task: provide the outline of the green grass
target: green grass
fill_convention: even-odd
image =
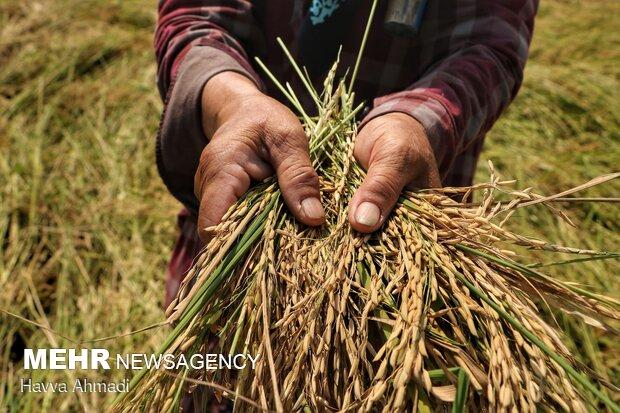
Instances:
[[[531,186],[548,195],[577,185],[604,173],[620,170],[620,101],[617,96],[620,55],[620,42],[611,29],[620,23],[620,4],[612,1],[548,1],[542,3],[537,22],[531,56],[526,68],[524,84],[515,102],[489,135],[481,159],[491,159],[503,177],[518,179],[521,187]],[[572,203],[561,205],[570,219],[578,225],[574,228],[542,208],[529,208],[513,218],[508,226],[520,232],[561,244],[606,251],[620,251],[620,204]],[[620,348],[614,335],[602,335],[564,315],[560,315],[557,320],[568,332],[568,342],[585,363],[609,378],[617,385],[620,381]],[[617,259],[544,268],[549,274],[580,283],[596,291],[619,297],[618,278],[620,266]],[[602,186],[593,188],[576,196],[620,196],[620,182],[616,180]],[[554,261],[553,257],[543,254],[524,254],[526,262]],[[485,165],[481,161],[476,179],[484,180],[486,176]]]
[[[174,221],[178,207],[157,176],[154,158],[154,137],[162,105],[156,90],[152,39],[156,2],[141,0],[122,2],[63,0],[30,2],[0,1],[0,266],[0,307],[47,326],[68,337],[85,340],[124,333],[161,321],[165,265],[175,238]],[[481,160],[491,159],[502,176],[550,194],[582,183],[598,175],[620,169],[619,43],[620,3],[609,1],[548,1],[542,2],[524,85],[517,100],[489,135]],[[21,411],[30,408],[81,410],[80,402],[96,409],[113,396],[87,393],[81,402],[72,394],[19,393],[19,379],[26,376],[20,359],[22,347],[72,347],[70,341],[0,313],[0,410]],[[526,209],[512,219],[510,228],[557,243],[608,251],[620,251],[620,210],[617,204],[563,204],[568,216],[578,224],[576,229],[541,208]],[[576,355],[616,384],[620,378],[620,347],[615,336],[602,334],[567,316],[557,316]],[[618,297],[618,260],[605,260],[547,268],[549,274],[582,283],[595,291]],[[98,344],[118,353],[154,351],[164,339],[164,332],[151,331]],[[583,196],[620,196],[619,181],[586,191]],[[78,372],[92,379],[121,379],[124,372]],[[37,380],[65,380],[65,371],[39,372],[32,377]],[[524,252],[526,262],[548,261],[554,257]],[[485,162],[480,162],[478,180],[487,179]]]

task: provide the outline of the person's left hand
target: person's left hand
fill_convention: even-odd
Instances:
[[[380,227],[398,200],[403,188],[434,188],[442,186],[434,154],[423,126],[411,116],[401,113],[389,113],[370,120],[358,133],[354,154],[357,160],[367,172],[366,178],[351,200],[349,207],[349,221],[355,230],[366,233],[375,231]]]

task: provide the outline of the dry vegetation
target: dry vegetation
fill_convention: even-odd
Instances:
[[[4,314],[0,314],[0,409],[19,411],[42,406],[44,410],[95,408],[110,400],[105,395],[89,394],[78,400],[74,395],[20,394],[16,388],[21,372],[21,347],[71,347],[70,338],[85,340],[127,332],[162,320],[163,272],[174,237],[174,215],[178,207],[161,185],[154,166],[153,138],[161,106],[154,85],[154,69],[151,38],[155,4],[146,1],[118,2],[66,0],[22,3],[0,0],[0,233],[3,237],[0,252],[0,308],[50,327],[67,339]],[[614,94],[618,87],[618,44],[615,34],[620,8],[614,1],[543,1],[523,91],[509,112],[490,134],[483,158],[491,158],[502,176],[516,179],[545,193],[557,192],[618,168],[619,161],[620,103]],[[511,219],[508,229],[562,244],[609,251],[620,249],[620,212],[615,205],[585,203],[566,205],[567,215],[580,225],[575,229],[542,208],[524,210]],[[569,334],[569,351],[617,384],[620,350],[615,336],[602,334],[560,313],[556,317]],[[618,261],[610,260],[548,268],[552,276],[585,284],[593,290],[618,297],[617,279]],[[168,332],[154,331],[107,341],[105,347],[120,353],[156,350]],[[618,196],[620,188],[617,181],[585,192],[583,196]],[[32,378],[39,380],[63,379],[64,372],[38,372]],[[522,259],[530,262],[550,260],[547,255],[528,252]],[[481,182],[489,175],[481,164]],[[123,372],[109,372],[110,377],[119,378]]]

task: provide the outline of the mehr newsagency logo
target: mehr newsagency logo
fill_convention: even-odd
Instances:
[[[86,349],[64,348],[28,349],[24,349],[23,369],[28,371],[37,370],[131,370],[154,369],[177,370],[189,369],[194,370],[216,370],[229,369],[240,370],[248,368],[255,369],[260,355],[243,354],[195,353],[189,355],[132,353],[111,355],[107,349],[102,348]],[[50,382],[35,381],[31,378],[21,378],[20,383],[20,391],[25,392],[108,392],[119,393],[128,391],[129,379],[125,379],[121,381],[93,381],[83,378],[77,378],[71,382],[64,381]]]

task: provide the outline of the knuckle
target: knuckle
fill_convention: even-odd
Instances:
[[[291,138],[292,134],[291,131],[285,130],[280,130],[276,131],[271,131],[265,138],[266,142],[266,146],[270,149],[284,149],[291,146]]]
[[[250,185],[249,178],[241,164],[246,157],[240,147],[243,143],[236,142],[232,142],[228,145],[214,144],[207,145],[201,154],[199,163],[194,178],[194,192],[198,199],[201,199],[202,193],[206,184],[215,180],[228,180],[233,186],[237,193],[245,184]]]
[[[226,181],[230,186],[235,197],[237,198],[241,197],[246,190],[250,187],[251,181],[250,177],[242,166],[238,164],[229,164],[217,171],[214,177],[214,180],[221,181]]]
[[[405,142],[392,140],[379,148],[378,152],[374,157],[373,162],[378,162],[384,170],[391,172],[394,174],[409,176],[413,166],[417,161],[419,157],[418,152],[414,146]]]
[[[201,154],[200,159],[200,165],[206,168],[211,168],[214,164],[216,165],[224,161],[227,155],[227,150],[226,146],[218,142],[211,142],[204,148]]]
[[[307,139],[305,138],[305,134],[301,126],[293,125],[279,125],[276,127],[271,128],[265,136],[265,145],[269,148],[270,152],[274,150],[279,151],[289,151],[294,148],[303,148],[307,146]]]
[[[368,187],[369,192],[378,197],[385,199],[394,199],[398,197],[402,189],[402,186],[397,177],[390,173],[386,172],[378,172],[373,175],[372,180],[369,184]]]
[[[211,159],[213,158],[213,154],[214,150],[213,149],[214,145],[211,143],[205,147],[201,153],[199,161],[199,165],[203,166],[210,163]]]
[[[269,118],[267,114],[261,113],[254,113],[252,117],[239,125],[236,132],[237,135],[248,141],[260,141],[260,137],[264,135],[268,127],[269,122]]]
[[[247,159],[255,150],[251,142],[244,139],[233,139],[225,142],[221,141],[209,143],[202,152],[200,159],[200,164],[211,169],[216,171],[229,164],[238,162]]]
[[[217,170],[216,160],[217,158],[212,150],[207,146],[202,152],[194,178],[194,183],[196,191],[200,186],[201,188],[203,182],[211,178],[213,174],[213,171]]]
[[[298,163],[291,163],[283,168],[281,174],[287,185],[293,189],[299,189],[310,186],[313,187],[318,187],[319,181],[318,176],[312,167],[308,165],[301,165]]]

